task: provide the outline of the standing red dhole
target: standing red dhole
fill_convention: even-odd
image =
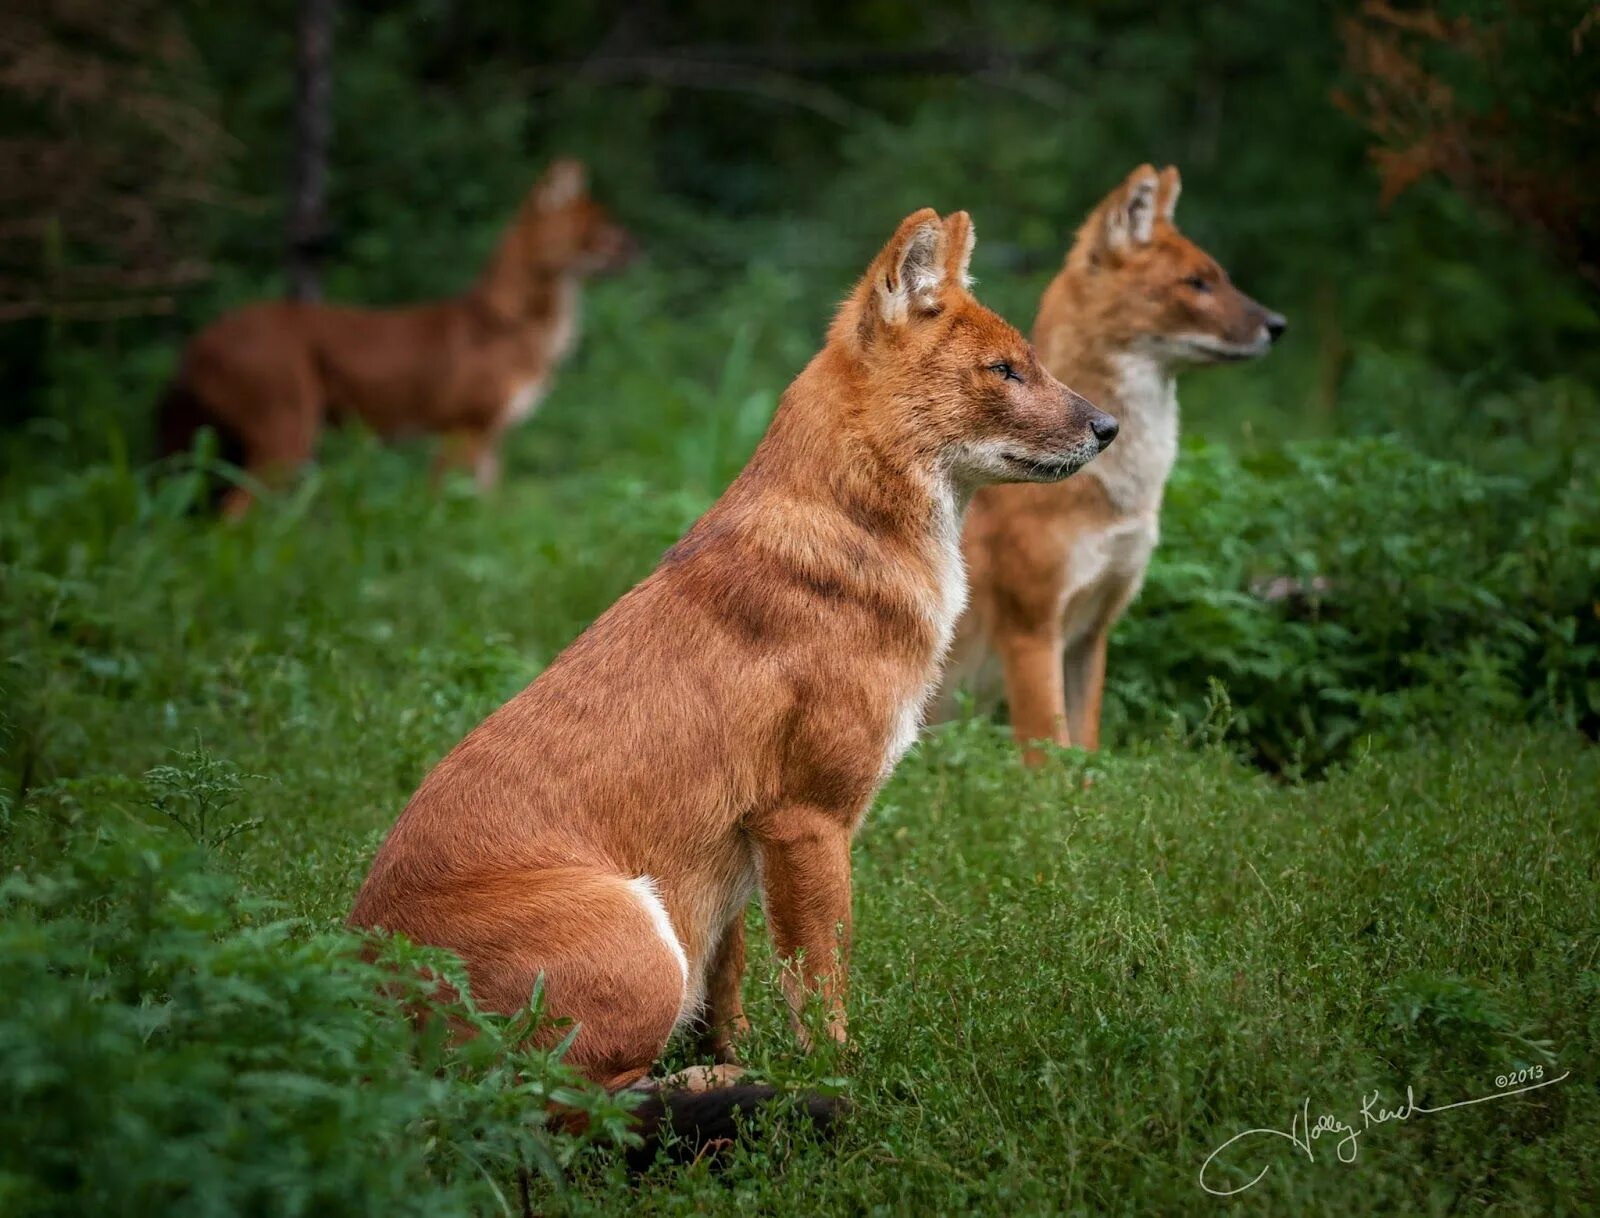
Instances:
[[[225,315],[190,341],[162,407],[162,447],[170,453],[188,447],[197,428],[209,424],[220,433],[224,455],[261,480],[309,460],[323,421],[353,414],[382,437],[434,432],[445,437],[438,464],[464,463],[486,488],[498,478],[497,446],[506,429],[532,413],[576,339],[581,279],[622,265],[632,255],[633,241],[589,195],[585,168],[574,160],[553,162],[527,198],[478,282],[461,297],[411,307],[379,310],[294,302],[262,303]],[[252,496],[237,486],[223,500],[224,513],[235,517],[248,509]]]
[[[833,1037],[843,1040],[851,913],[850,842],[877,789],[913,739],[967,594],[959,546],[962,510],[973,488],[997,480],[1059,481],[1109,444],[1117,424],[1045,372],[1022,335],[971,296],[966,273],[974,233],[966,213],[907,217],[839,311],[823,348],[785,393],[769,429],[741,476],[646,578],[601,617],[536,680],[471,733],[428,775],[382,846],[349,919],[458,952],[479,1005],[505,1013],[522,1008],[542,975],[550,1011],[580,1024],[568,1061],[610,1089],[641,1082],[678,1024],[699,1018],[709,1046],[726,1062],[740,1027],[745,905],[759,891],[793,1007],[820,995]],[[733,1103],[728,1087],[696,1101]]]
[[[977,492],[966,521],[963,547],[972,588],[970,608],[959,629],[941,699],[941,716],[951,713],[954,689],[969,682],[984,696],[989,655],[998,653],[1014,733],[1030,765],[1043,760],[1035,741],[1097,749],[1108,632],[1138,591],[1157,540],[1163,489],[1176,457],[1178,426],[1174,376],[1183,367],[1249,359],[1263,354],[1285,329],[1285,321],[1239,291],[1216,261],[1177,231],[1172,219],[1180,188],[1179,171],[1142,165],[1097,206],[1079,230],[1064,266],[1044,293],[1033,336],[1046,367],[1116,413],[1124,427],[1118,447],[1084,475],[1061,486],[996,486]]]

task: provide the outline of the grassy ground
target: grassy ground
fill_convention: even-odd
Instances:
[[[1570,1078],[1534,1093],[1371,1128],[1345,1164],[1325,1136],[1310,1159],[1284,1138],[1256,1137],[1219,1162],[1208,1184],[1231,1189],[1272,1168],[1231,1206],[1249,1212],[1582,1212],[1600,1198],[1600,1179],[1586,1151],[1600,1134],[1600,811],[1600,756],[1575,733],[1484,722],[1460,737],[1368,753],[1319,782],[1289,786],[1261,776],[1203,737],[1144,737],[1092,761],[1067,755],[1038,775],[1023,774],[996,726],[972,721],[942,730],[909,757],[884,792],[857,845],[856,1045],[844,1061],[806,1061],[790,1046],[763,948],[749,983],[758,1030],[751,1060],[780,1081],[845,1077],[855,1111],[832,1146],[781,1135],[740,1153],[727,1173],[664,1168],[635,1190],[601,1156],[582,1159],[550,1209],[735,1212],[1192,1211],[1215,1204],[1198,1182],[1208,1152],[1249,1128],[1287,1130],[1303,1102],[1356,1124],[1366,1094],[1432,1107],[1485,1094],[1519,1067]],[[143,527],[101,528],[134,508],[132,480],[109,469],[33,490],[35,565],[12,535],[10,606],[9,765],[32,793],[11,812],[7,868],[44,869],[84,831],[141,813],[133,779],[197,741],[250,775],[238,814],[262,818],[220,856],[245,889],[319,930],[339,923],[378,839],[428,765],[642,571],[702,504],[614,484],[584,512],[565,499],[593,494],[586,485],[521,481],[487,504],[461,493],[425,499],[411,459],[361,450],[330,463],[323,485],[232,530],[153,514]]]
[[[758,935],[748,995],[757,1029],[747,1057],[760,1072],[784,1084],[843,1087],[854,1107],[836,1140],[819,1146],[781,1121],[720,1172],[660,1166],[640,1185],[623,1178],[614,1154],[582,1152],[534,1197],[549,1212],[1591,1213],[1600,1204],[1600,753],[1550,717],[1470,712],[1450,728],[1358,745],[1318,782],[1282,783],[1241,762],[1220,704],[1214,723],[1115,716],[1115,747],[1094,760],[1068,754],[1026,775],[996,724],[972,720],[938,730],[906,760],[881,796],[857,844],[853,1046],[843,1058],[806,1058],[793,1048]],[[181,483],[148,484],[127,459],[13,469],[1,532],[5,803],[0,803],[0,862],[12,886],[1,899],[146,826],[154,841],[185,835],[153,807],[144,775],[200,747],[246,775],[238,801],[211,826],[245,823],[225,846],[203,851],[205,874],[230,884],[247,902],[204,934],[232,949],[282,960],[307,987],[332,965],[283,946],[247,946],[268,912],[295,920],[285,944],[337,929],[384,831],[428,766],[529,678],[657,557],[707,504],[760,434],[785,369],[806,355],[805,327],[759,321],[782,312],[782,282],[753,283],[751,308],[722,314],[696,349],[717,352],[705,368],[674,358],[667,336],[642,333],[626,361],[586,363],[516,444],[510,484],[487,502],[459,487],[426,492],[421,451],[385,452],[357,439],[337,440],[321,471],[234,528],[184,515]],[[357,1153],[395,1160],[455,1140],[481,1146],[520,1115],[478,1116],[452,1134],[428,1115],[441,1092],[417,1090],[419,1107],[360,1145],[334,1131],[318,1142],[291,1121],[248,1151],[241,1131],[257,1118],[238,1078],[217,1076],[203,1090],[221,1115],[183,1133],[222,1176],[291,1143],[302,1154],[256,1193],[202,1193],[177,1174],[124,1210],[176,1213],[502,1210],[511,1177],[430,1169],[392,1194],[353,1184],[342,1202],[300,1194]],[[130,1086],[102,1095],[92,1070],[56,1091],[106,1113],[75,1113],[60,1144],[87,1163],[126,1158],[149,1098]],[[17,1098],[67,1058],[46,1050],[43,1015],[0,1036],[0,1066],[12,1092],[2,1117],[25,1138],[52,1123]],[[69,1212],[95,1194],[93,1168],[74,1166],[54,1194],[29,1193],[29,1154],[0,1157],[0,1197],[21,1213]],[[1228,1203],[1206,1194],[1199,1179],[1207,1155],[1236,1135],[1328,1113],[1362,1131],[1320,1136],[1309,1153],[1268,1132],[1235,1143],[1205,1182],[1218,1191],[1261,1180]],[[1410,1087],[1422,1108],[1507,1090],[1519,1070],[1551,1084],[1526,1094],[1364,1127],[1362,1103],[1396,1108]],[[359,1095],[377,1068],[357,1059],[333,1076],[315,1028],[261,1028],[260,1043],[310,1035],[303,1069]],[[88,989],[116,952],[28,973],[32,986]],[[128,1079],[177,1059],[158,1029],[141,1032]],[[113,924],[112,900],[91,887],[80,905],[86,943]],[[343,997],[306,1019],[392,1019]],[[143,846],[150,876],[188,901],[166,854]],[[146,984],[119,998],[141,1011],[161,1010],[165,992]],[[196,1027],[227,1036],[223,1012],[201,996]],[[14,914],[9,952],[42,939]]]

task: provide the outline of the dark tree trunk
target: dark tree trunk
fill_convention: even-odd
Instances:
[[[332,123],[332,78],[331,61],[335,0],[299,0],[296,54],[295,124],[288,240],[288,286],[291,299],[315,300],[321,297],[320,273],[328,235],[326,204],[329,147]]]

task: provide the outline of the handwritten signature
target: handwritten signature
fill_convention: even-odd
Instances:
[[[1555,1085],[1570,1077],[1570,1070],[1557,1077],[1545,1078],[1545,1067],[1537,1065],[1497,1076],[1493,1093],[1428,1108],[1416,1102],[1411,1085],[1407,1087],[1405,1101],[1394,1108],[1384,1106],[1379,1090],[1363,1095],[1359,1114],[1350,1122],[1328,1112],[1311,1115],[1308,1096],[1287,1129],[1254,1128],[1235,1135],[1212,1151],[1200,1168],[1199,1184],[1209,1194],[1226,1197],[1241,1193],[1259,1183],[1272,1168],[1265,1165],[1250,1181],[1235,1188],[1215,1188],[1206,1175],[1220,1155],[1233,1147],[1253,1139],[1274,1138],[1290,1141],[1309,1161],[1316,1161],[1315,1147],[1319,1140],[1329,1139],[1339,1162],[1349,1164],[1357,1160],[1360,1137],[1373,1127],[1424,1115],[1501,1099]]]

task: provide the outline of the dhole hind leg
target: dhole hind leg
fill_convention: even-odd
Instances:
[[[1023,762],[1036,767],[1045,760],[1045,752],[1036,745],[1042,741],[1065,746],[1069,743],[1062,669],[1063,643],[1058,629],[1036,628],[999,632],[995,645],[1001,659],[1014,738],[1023,748]]]
[[[1078,747],[1092,751],[1099,749],[1102,699],[1109,628],[1097,627],[1066,650],[1062,667],[1068,729],[1072,743]]]
[[[975,586],[973,602],[962,617],[948,653],[939,689],[925,716],[925,722],[931,725],[946,723],[958,718],[970,707],[973,714],[982,717],[993,716],[1004,696],[1003,680],[998,661],[989,644],[989,630],[986,613]]]
[[[307,462],[312,454],[313,445],[309,437],[305,442],[257,449],[247,455],[243,463],[243,471],[254,483],[269,486],[281,483],[290,472]],[[222,496],[220,511],[227,520],[238,520],[246,514],[255,501],[255,492],[248,484],[235,484]]]
[[[720,1064],[734,1064],[737,1060],[735,1042],[748,1031],[749,1025],[742,1006],[742,987],[746,958],[744,912],[742,908],[730,921],[712,957],[707,979],[705,1008],[700,1019],[699,1049]]]
[[[255,408],[248,413],[249,423],[239,429],[243,453],[242,468],[254,481],[263,485],[278,483],[312,458],[322,419],[321,400],[310,373],[282,378],[263,387],[255,401]],[[221,512],[227,519],[238,519],[246,513],[254,501],[253,491],[244,485],[234,485],[222,498]]]
[[[580,1025],[566,1060],[586,1077],[614,1091],[642,1080],[660,1055],[682,1013],[687,989],[688,964],[666,912],[648,879],[629,879],[586,868],[514,870],[464,887],[447,904],[416,912],[415,920],[369,917],[358,907],[356,921],[380,924],[455,951],[464,961],[475,1001],[483,1008],[508,1015],[524,1008],[542,976],[548,1016]],[[545,1038],[552,1042],[571,1029],[569,1024],[552,1030]]]
[[[497,487],[501,478],[502,464],[499,449],[499,437],[495,434],[490,434],[482,439],[476,449],[472,464],[473,475],[480,491],[489,492]]]
[[[746,1072],[743,1067],[729,1063],[719,1063],[712,1066],[690,1066],[676,1073],[657,1080],[656,1085],[667,1090],[678,1090],[694,1092],[703,1092],[736,1084]]]

